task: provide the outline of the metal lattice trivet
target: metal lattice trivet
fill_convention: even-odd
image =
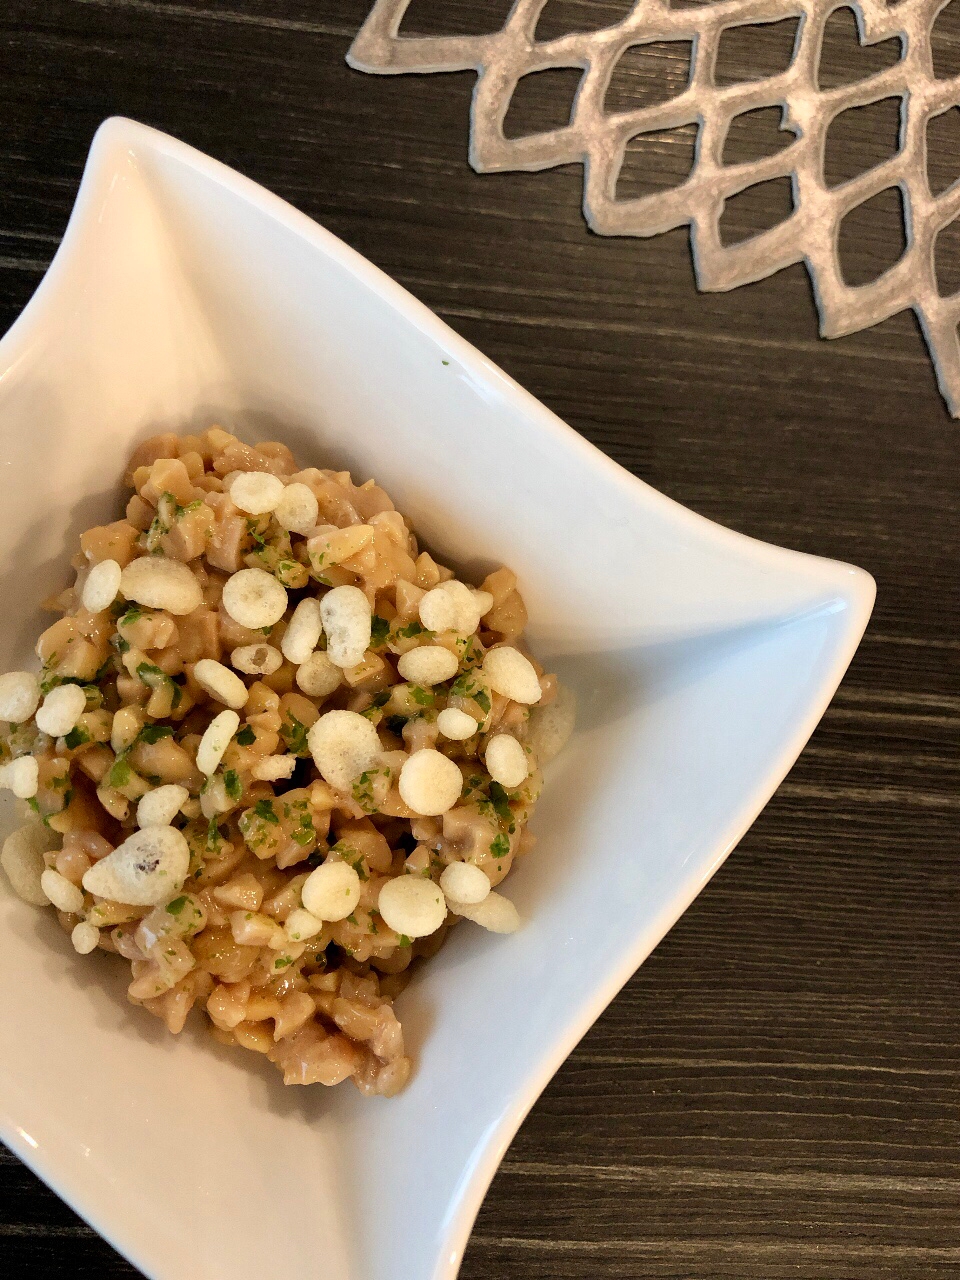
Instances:
[[[892,9],[885,0],[862,0],[855,6],[863,44],[900,37],[904,54],[896,65],[851,85],[820,91],[816,81],[825,24],[832,11],[849,6],[834,0],[725,0],[701,7],[671,9],[665,0],[641,0],[619,25],[539,43],[533,40],[538,18],[548,0],[517,0],[501,31],[484,36],[400,37],[397,30],[412,0],[378,0],[347,56],[355,69],[383,73],[478,70],[471,125],[470,162],[477,171],[535,170],[578,161],[585,166],[584,212],[591,229],[603,235],[651,236],[689,222],[698,286],[704,290],[729,290],[804,260],[813,282],[824,337],[838,337],[870,326],[910,306],[916,311],[935,363],[942,392],[953,415],[960,416],[960,295],[939,296],[933,254],[937,233],[960,214],[960,182],[934,198],[926,175],[927,121],[958,103],[958,81],[935,79],[929,33],[946,0],[904,0]],[[901,148],[893,158],[832,190],[824,183],[824,151],[828,126],[840,112],[893,96],[901,97]],[[850,210],[894,185],[901,190],[907,247],[898,262],[872,283],[849,288],[842,278],[837,246],[840,223]],[[614,67],[627,48],[663,40],[694,41],[690,82],[680,95],[657,105],[611,115],[603,107]],[[616,200],[616,186],[627,143],[638,135],[699,122],[699,139],[691,175],[679,187],[629,200]],[[724,29],[800,17],[794,54],[787,70],[762,80],[717,87],[714,76],[718,46]],[[542,69],[575,67],[584,71],[568,126],[511,140],[503,135],[504,119],[519,78]],[[718,228],[725,200],[759,182],[790,175],[795,211],[778,225],[741,243],[723,246]],[[771,106],[784,107],[783,127],[794,128],[798,139],[774,155],[744,164],[723,165],[722,152],[731,121],[744,112]]]

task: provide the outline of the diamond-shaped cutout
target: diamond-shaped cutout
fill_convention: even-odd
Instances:
[[[894,157],[900,150],[904,103],[900,97],[888,97],[873,103],[849,109],[837,115],[829,126],[825,143],[824,176],[827,186],[834,187],[848,181]]]
[[[941,297],[950,297],[960,292],[960,220],[955,220],[940,230],[935,241],[934,258],[938,291]]]
[[[545,42],[560,38],[574,32],[590,32],[619,24],[635,6],[635,0],[548,0],[540,14],[535,31],[535,41]]]
[[[608,87],[604,103],[605,112],[612,113],[625,112],[658,105],[676,97],[686,89],[690,79],[693,43],[688,41],[659,41],[629,46],[620,56],[614,68]]]
[[[853,287],[872,283],[898,262],[906,249],[903,200],[899,187],[894,186],[886,189],[850,211],[841,222],[838,240],[838,251],[842,276],[847,285]]]
[[[797,16],[762,24],[726,27],[721,34],[715,69],[715,84],[722,86],[747,81],[766,79],[779,74],[789,68],[794,55],[800,20]]]
[[[525,75],[517,83],[504,120],[503,130],[505,137],[512,139],[546,132],[569,125],[576,96],[583,74],[580,68],[551,68]]]
[[[722,162],[726,165],[742,164],[776,154],[796,141],[797,133],[784,124],[785,110],[780,107],[764,107],[740,114],[731,121],[724,143]]]
[[[726,246],[739,243],[771,229],[786,220],[794,211],[792,180],[788,177],[780,177],[755,184],[726,200],[719,225],[721,243]]]
[[[928,120],[926,132],[926,154],[928,183],[932,195],[938,196],[948,189],[960,176],[960,107],[954,106]]]
[[[628,142],[616,185],[616,198],[621,201],[633,199],[680,186],[689,176],[695,163],[698,128],[695,122],[672,129],[652,131],[635,136]]]
[[[903,42],[897,37],[871,45],[862,44],[857,18],[852,8],[843,5],[831,14],[825,26],[817,75],[818,85],[821,91],[855,83],[895,65],[903,56]]]
[[[960,0],[951,0],[937,15],[930,36],[930,45],[933,62],[934,74],[938,79],[951,79],[960,74]]]
[[[491,34],[502,29],[513,7],[513,0],[471,0],[470,4],[459,0],[413,0],[402,16],[399,32],[402,37],[428,36],[481,35]]]

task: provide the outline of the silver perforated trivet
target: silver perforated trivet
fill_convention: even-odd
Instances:
[[[938,232],[960,214],[960,182],[934,198],[926,171],[926,122],[960,101],[958,79],[935,79],[929,33],[946,0],[903,0],[891,9],[885,0],[861,0],[854,7],[864,45],[899,36],[903,53],[896,65],[851,85],[819,91],[817,77],[824,27],[839,0],[727,0],[690,8],[670,8],[666,0],[640,0],[619,25],[536,43],[533,32],[547,0],[517,0],[502,29],[491,35],[439,37],[397,35],[410,0],[378,0],[347,55],[350,65],[366,72],[391,73],[478,70],[471,125],[470,162],[477,171],[536,170],[573,162],[585,164],[584,212],[591,229],[603,235],[651,236],[688,222],[698,284],[702,290],[726,290],[764,277],[803,260],[814,283],[822,336],[837,337],[868,327],[910,306],[916,311],[935,363],[941,390],[953,416],[960,416],[960,295],[939,296],[933,251]],[[840,112],[893,96],[902,97],[900,149],[894,157],[836,188],[824,185],[824,151],[828,126]],[[838,254],[839,227],[847,212],[894,185],[901,190],[907,247],[898,262],[871,283],[851,288],[843,281]],[[694,54],[689,82],[680,95],[660,104],[617,114],[605,113],[604,101],[616,63],[629,47],[665,40],[693,41]],[[627,143],[639,134],[699,123],[695,162],[688,178],[678,187],[633,199],[616,199],[616,186]],[[732,27],[773,22],[800,17],[793,57],[787,70],[765,79],[717,87],[714,71],[721,34]],[[569,124],[549,132],[516,138],[505,138],[502,124],[518,81],[530,72],[571,67],[584,69]],[[794,211],[784,222],[741,243],[723,246],[718,227],[726,199],[758,183],[787,175],[792,178]],[[745,112],[768,106],[784,107],[783,125],[797,132],[796,140],[776,154],[744,164],[722,164],[724,144],[732,119]]]

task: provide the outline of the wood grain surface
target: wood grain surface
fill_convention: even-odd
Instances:
[[[957,868],[960,621],[957,591],[960,427],[945,414],[918,329],[909,314],[832,344],[818,339],[809,283],[801,267],[728,295],[698,295],[684,231],[649,241],[593,237],[580,219],[580,170],[478,177],[465,162],[471,75],[371,78],[349,71],[343,59],[368,0],[6,0],[0,15],[0,320],[11,323],[32,292],[62,236],[91,136],[103,117],[119,112],[169,131],[273,189],[373,259],[588,438],[640,477],[706,516],[762,539],[858,563],[878,579],[876,614],[845,683],[795,769],[730,860],[564,1065],[519,1133],[486,1199],[462,1268],[462,1280],[921,1280],[960,1276],[960,879]],[[0,1165],[0,1256],[5,1274],[125,1277],[137,1274],[9,1155]],[[507,0],[414,0],[405,30],[493,29]],[[870,212],[843,244],[853,277],[867,280],[897,253],[897,226]],[[877,162],[892,146],[888,123],[863,117],[846,125],[835,180]],[[848,9],[835,20],[824,61],[831,77],[856,77],[884,65],[879,52],[860,49]],[[683,51],[656,49],[622,72],[619,101],[657,92],[657,77],[683,75]],[[549,1],[546,34],[618,19],[627,3]],[[960,174],[957,119],[931,131],[931,181],[944,188]],[[960,24],[953,1],[934,34],[937,68],[960,72]],[[662,185],[683,162],[675,139],[641,162],[640,179]],[[550,92],[516,105],[520,131],[567,110]],[[737,236],[782,217],[772,193],[736,215]],[[749,75],[768,53],[763,43],[729,55],[727,73]],[[762,146],[770,120],[751,123],[736,147]],[[960,239],[942,260],[959,283]]]

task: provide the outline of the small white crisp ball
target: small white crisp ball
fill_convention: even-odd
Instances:
[[[440,877],[440,886],[448,902],[476,905],[483,901],[491,891],[490,880],[481,868],[471,863],[455,862],[446,867]]]
[[[258,568],[247,568],[234,573],[223,586],[222,601],[224,609],[235,622],[249,629],[256,629],[272,626],[281,619],[287,607],[287,592],[272,574]]]
[[[230,661],[235,669],[249,675],[273,675],[283,663],[283,657],[280,651],[270,644],[264,643],[241,646],[232,651]]]
[[[39,764],[34,756],[24,756],[8,762],[0,767],[0,787],[10,789],[17,798],[27,800],[36,796],[39,788]]]
[[[433,881],[417,875],[402,875],[385,882],[380,890],[378,898],[378,909],[386,924],[397,933],[412,938],[424,937],[433,933],[442,925],[447,913],[447,909],[443,894]]]
[[[462,741],[468,739],[476,733],[478,728],[478,722],[467,713],[457,708],[446,708],[440,712],[437,718],[437,727],[442,736],[454,741]]]
[[[301,897],[305,910],[319,920],[335,922],[344,919],[354,911],[360,901],[361,883],[357,871],[348,863],[338,860],[325,863],[312,872],[302,887]]]
[[[484,760],[490,776],[504,787],[513,789],[520,786],[527,777],[529,772],[527,757],[519,741],[510,734],[496,734],[488,740],[484,755]]]
[[[398,671],[402,678],[417,685],[428,687],[450,679],[455,675],[458,669],[458,659],[450,650],[438,645],[425,645],[416,647],[402,655],[398,662]]]
[[[494,598],[492,594],[482,590],[476,589],[472,591],[474,602],[480,617],[485,616],[493,606]]]
[[[319,512],[318,500],[313,492],[307,485],[300,482],[294,482],[286,486],[280,501],[274,511],[274,517],[281,526],[290,532],[306,535],[312,531],[318,522]]]
[[[84,899],[83,892],[74,884],[54,869],[46,869],[41,876],[41,886],[48,899],[55,908],[66,913],[80,913],[84,906]]]
[[[531,662],[518,650],[510,646],[501,646],[490,650],[484,655],[483,672],[491,688],[505,697],[518,703],[529,705],[539,702],[542,692],[536,672]]]
[[[259,757],[252,766],[251,771],[252,777],[256,780],[272,782],[289,779],[294,772],[298,758],[290,754],[277,754]]]
[[[189,791],[183,786],[176,784],[166,784],[157,787],[143,795],[138,802],[136,815],[139,828],[170,825],[189,796]]]
[[[91,568],[84,584],[81,599],[84,608],[94,614],[104,612],[116,599],[120,586],[122,570],[118,562],[108,559],[98,563]]]
[[[320,602],[322,625],[327,637],[327,653],[332,663],[341,668],[348,668],[359,665],[371,641],[372,611],[366,595],[357,587],[345,585],[331,589]]]
[[[20,724],[32,718],[40,702],[41,692],[38,678],[34,674],[23,671],[15,671],[0,675],[0,720],[11,723]]]
[[[322,624],[320,603],[317,599],[308,597],[301,600],[294,609],[281,643],[281,649],[284,656],[292,663],[299,666],[309,658],[316,648],[322,632]]]
[[[418,611],[421,623],[428,630],[437,633],[456,629],[457,613],[457,606],[450,594],[438,586],[425,593],[419,602]]]
[[[297,669],[295,680],[301,691],[309,697],[323,698],[334,692],[342,682],[342,670],[333,664],[325,651],[319,650],[312,654]]]
[[[252,515],[259,515],[274,511],[282,499],[285,487],[283,481],[275,475],[265,472],[240,472],[233,480],[229,489],[230,500],[241,510]]]
[[[238,710],[245,706],[249,697],[249,692],[245,684],[233,671],[214,659],[204,658],[196,662],[193,669],[193,675],[198,684],[213,698],[234,710]]]
[[[182,562],[154,555],[146,555],[132,561],[121,571],[120,590],[125,599],[180,616],[184,616],[192,612],[202,604],[202,592],[199,582],[189,567]]]
[[[521,925],[521,919],[513,902],[501,894],[492,891],[478,904],[470,904],[450,901],[450,910],[455,914],[465,917],[492,932],[505,934],[514,932]]]
[[[83,955],[89,954],[95,950],[99,944],[100,938],[100,930],[93,925],[82,920],[74,928],[71,933],[71,941],[76,953]]]
[[[325,781],[339,790],[349,790],[354,780],[362,773],[374,766],[383,750],[375,727],[371,721],[358,713],[345,710],[334,710],[321,715],[308,732],[307,741],[315,764]]]
[[[232,738],[239,728],[240,718],[234,710],[225,710],[217,715],[206,728],[197,749],[196,761],[198,769],[208,777],[215,772]]]
[[[440,589],[448,593],[454,603],[456,614],[454,629],[461,634],[471,634],[478,628],[481,615],[482,603],[474,589],[456,579],[450,579],[440,584]]]
[[[86,707],[86,696],[82,688],[75,684],[63,684],[56,687],[49,692],[36,712],[35,716],[37,728],[53,737],[60,737],[69,733],[75,726]]]
[[[425,816],[437,816],[446,812],[456,804],[460,797],[463,785],[463,777],[457,764],[433,748],[424,748],[413,753],[402,766],[398,784],[401,798],[415,813]]]

